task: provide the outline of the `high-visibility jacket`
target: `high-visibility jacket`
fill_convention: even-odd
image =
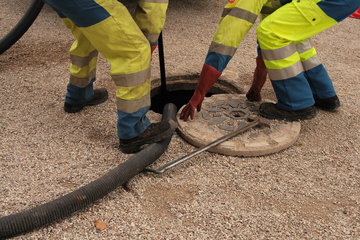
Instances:
[[[336,95],[331,79],[327,76],[321,74],[327,71],[320,71],[324,68],[315,59],[309,58],[304,62],[302,58],[312,54],[312,50],[301,51],[295,46],[314,35],[336,24],[346,18],[360,7],[360,0],[294,0],[281,8],[269,16],[261,22],[257,29],[257,34],[266,67],[278,100],[277,106],[285,110],[297,110],[306,108],[313,105],[316,99],[324,99],[332,97]]]
[[[276,10],[282,5],[279,0],[229,0],[225,6],[221,17],[219,23],[217,30],[214,35],[205,60],[205,64],[206,64],[221,72],[225,69],[227,65],[234,55],[240,43],[254,24],[260,14],[262,19]]]
[[[129,139],[135,137],[142,133],[151,124],[145,115],[150,107],[150,92],[151,88],[150,73],[151,47],[157,44],[158,37],[165,23],[168,0],[139,0],[133,17],[125,6],[116,0],[44,0],[59,14],[67,28],[71,30],[75,40],[70,50],[71,61],[70,72],[70,81],[68,85],[65,101],[71,104],[78,104],[87,101],[93,94],[93,83],[96,78],[96,68],[98,52],[111,64],[110,74],[116,86],[118,121],[117,126],[119,139]]]

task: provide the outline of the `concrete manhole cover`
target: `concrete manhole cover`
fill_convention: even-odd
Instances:
[[[260,117],[258,110],[259,103],[248,102],[244,94],[218,94],[204,99],[201,111],[195,114],[194,120],[183,121],[179,119],[180,113],[183,107],[179,111],[177,118],[179,126],[178,127],[179,134],[188,142],[198,147],[204,146],[248,123],[253,118]],[[233,156],[259,156],[274,153],[284,149],[292,145],[297,139],[299,135],[301,127],[300,122],[290,122],[274,120],[270,120],[262,118],[270,127],[257,126],[243,133],[209,149],[208,151]]]

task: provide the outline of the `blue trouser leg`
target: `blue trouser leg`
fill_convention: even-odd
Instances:
[[[336,95],[333,84],[323,64],[321,64],[309,70],[305,71],[305,75],[308,81],[312,91],[312,93],[315,99],[324,99],[332,97]]]
[[[71,104],[81,104],[86,102],[90,100],[92,97],[94,93],[93,90],[93,81],[94,83],[95,79],[93,79],[90,84],[83,88],[80,88],[76,86],[69,83],[67,86],[67,92],[65,98],[65,102]]]
[[[117,111],[118,115],[117,127],[118,131],[118,137],[121,139],[128,139],[133,138],[137,136],[141,133],[145,131],[151,123],[145,114],[149,111],[150,107],[145,107],[133,113],[129,114],[130,113],[125,113],[119,110]]]
[[[277,105],[282,109],[290,111],[298,110],[306,108],[311,106],[315,103],[312,92],[311,88],[308,81],[305,76],[304,71],[296,76],[288,79],[282,80],[271,80],[272,85],[276,94],[278,101]]]

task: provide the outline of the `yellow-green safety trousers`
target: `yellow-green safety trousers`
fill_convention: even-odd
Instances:
[[[44,0],[59,14],[67,28],[71,30],[75,40],[70,49],[71,62],[70,71],[70,81],[67,87],[66,102],[72,104],[79,104],[87,101],[93,96],[93,83],[96,79],[96,69],[98,52],[110,63],[110,75],[116,86],[117,110],[118,116],[117,127],[119,139],[129,139],[137,136],[146,130],[150,123],[146,115],[150,107],[150,98],[151,82],[150,77],[151,47],[157,44],[159,35],[165,23],[168,0],[139,0],[133,17],[124,5],[116,0]]]
[[[282,109],[289,111],[303,109],[308,107],[314,105],[316,99],[324,99],[332,97],[336,95],[332,82],[327,73],[323,65],[318,63],[318,59],[311,57],[315,52],[315,49],[306,47],[306,41],[312,36],[336,24],[346,18],[358,8],[360,4],[360,0],[295,0],[285,5],[263,20],[259,25],[257,29],[257,34],[264,60],[266,66],[278,101],[277,106]],[[295,46],[304,42],[304,47],[300,49]]]
[[[211,66],[218,72],[222,72],[234,55],[241,42],[255,22],[259,14],[262,20],[261,21],[281,7],[283,3],[278,0],[229,0],[225,6],[219,24],[218,28],[214,36],[205,60],[205,64]],[[301,61],[305,64],[309,64],[309,59],[312,59],[313,66],[318,68],[317,75],[321,75],[324,78],[330,79],[320,60],[318,59],[316,51],[312,46],[310,40],[305,40],[307,41],[297,43],[296,47],[301,56]],[[313,78],[313,72],[309,71],[308,74]],[[258,55],[262,55],[259,47],[258,49]]]

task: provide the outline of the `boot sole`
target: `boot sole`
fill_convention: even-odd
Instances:
[[[340,104],[332,107],[323,106],[321,105],[317,105],[316,102],[314,106],[320,109],[325,111],[334,112],[338,110],[340,106]]]
[[[122,152],[128,154],[135,153],[140,151],[142,146],[146,144],[150,144],[158,142],[172,136],[173,131],[176,129],[177,125],[173,120],[169,120],[168,123],[169,121],[170,128],[166,131],[161,134],[158,135],[148,139],[139,141],[139,142],[128,144],[127,145],[121,144],[119,147]]]
[[[292,121],[303,120],[308,120],[316,117],[317,115],[316,111],[315,110],[307,113],[306,113],[294,116],[285,117],[283,116],[274,115],[270,115],[266,113],[262,112],[259,112],[261,116],[262,116],[269,119],[280,120]]]

